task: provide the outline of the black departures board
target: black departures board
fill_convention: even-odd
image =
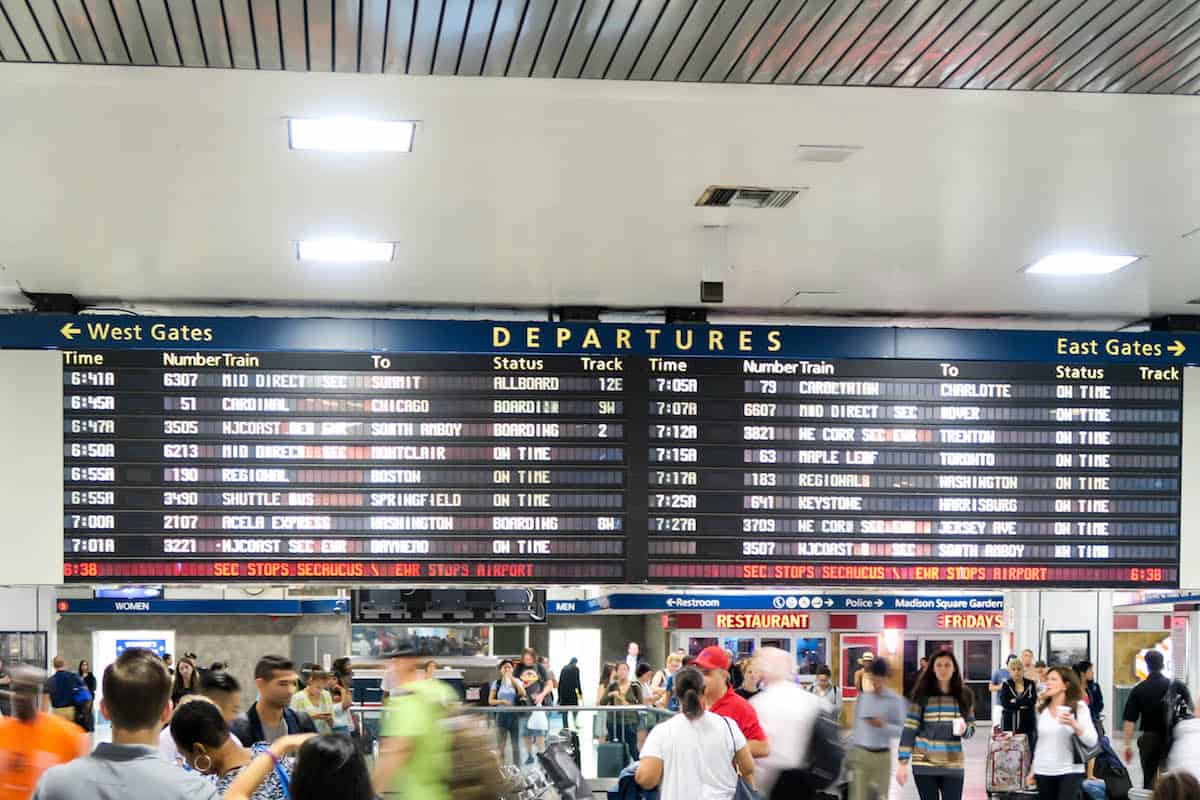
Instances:
[[[1171,583],[1178,577],[1181,455],[1181,383],[1165,379],[1176,372],[1121,366],[1081,371],[1053,365],[978,362],[651,359],[649,363],[649,580],[659,583],[1066,585],[1133,585]]]
[[[80,582],[251,581],[545,585],[555,584],[866,585],[1168,587],[1179,582],[1182,381],[1179,371],[1116,363],[1091,368],[1042,363],[881,359],[808,360],[792,358],[172,351],[80,349],[64,353],[64,538],[67,580]]]
[[[630,403],[629,374],[568,356],[542,357],[263,353],[215,354],[116,351],[68,356],[67,361],[100,357],[103,366],[64,365],[65,546],[68,580],[330,580],[374,582],[478,582],[497,585],[620,583],[625,582],[630,513],[644,479],[631,474],[646,441],[645,414]]]

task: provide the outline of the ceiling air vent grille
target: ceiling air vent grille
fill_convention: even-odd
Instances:
[[[694,205],[701,207],[752,208],[783,208],[789,205],[803,189],[799,188],[774,188],[752,187],[708,186]]]

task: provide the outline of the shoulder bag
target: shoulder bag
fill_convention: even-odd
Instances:
[[[1101,743],[1101,739],[1097,736],[1097,742],[1095,746],[1089,747],[1076,735],[1072,735],[1071,740],[1074,757],[1074,763],[1086,765],[1103,753],[1103,747]],[[1072,712],[1074,716],[1078,719],[1078,708],[1076,707]]]
[[[731,764],[734,768],[737,780],[737,784],[731,800],[760,800],[759,794],[743,779],[735,761]],[[736,759],[736,740],[733,735],[731,723],[728,718],[720,717],[725,723],[729,731],[731,742],[734,746],[734,759]]]

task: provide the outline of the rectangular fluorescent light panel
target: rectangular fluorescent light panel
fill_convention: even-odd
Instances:
[[[391,242],[377,242],[343,239],[325,239],[321,240],[299,241],[297,248],[297,256],[300,261],[335,263],[353,263],[386,262],[393,260],[395,244]]]
[[[1089,275],[1100,275],[1112,273],[1138,260],[1139,256],[1119,255],[1103,255],[1075,252],[1050,254],[1031,265],[1025,271],[1030,274],[1070,276]]]
[[[289,143],[292,150],[317,150],[351,152],[411,152],[414,138],[416,122],[407,121],[385,121],[344,118],[313,118],[309,119],[289,119]]]

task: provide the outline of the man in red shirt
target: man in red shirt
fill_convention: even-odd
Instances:
[[[762,758],[770,754],[765,734],[759,723],[758,715],[750,703],[736,693],[730,684],[728,672],[730,665],[729,657],[720,647],[712,646],[701,651],[691,665],[704,673],[705,699],[709,711],[729,719],[737,725],[747,740],[750,752],[756,758]]]

